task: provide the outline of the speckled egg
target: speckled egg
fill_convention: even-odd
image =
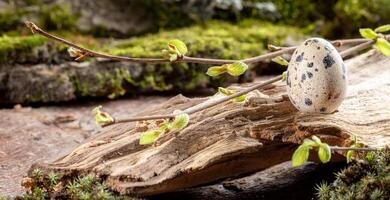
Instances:
[[[332,44],[325,40],[320,38],[310,38],[301,44],[294,52],[289,63],[286,79],[288,96],[293,105],[301,112],[320,113],[331,113],[337,110],[346,95],[347,87],[347,79],[346,68],[342,58]]]

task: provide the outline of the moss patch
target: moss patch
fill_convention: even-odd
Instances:
[[[337,199],[344,200],[350,199],[363,200],[369,199],[374,200],[381,200],[390,199],[390,149],[374,152],[368,152],[363,161],[355,163],[338,173],[335,181],[331,184],[323,183],[318,186],[317,192],[317,197],[321,200]]]
[[[23,53],[30,52],[36,47],[38,47],[44,45],[47,40],[45,38],[38,36],[17,36],[9,37],[5,35],[5,36],[0,37],[0,63],[2,62],[6,62],[6,61],[11,58],[9,56],[13,54],[19,54]]]

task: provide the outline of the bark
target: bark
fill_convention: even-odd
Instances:
[[[388,107],[390,103],[390,67],[390,59],[372,51],[346,62],[350,79],[349,94],[337,112],[332,114],[307,114],[299,113],[291,104],[286,96],[284,83],[275,84],[259,92],[250,93],[249,101],[244,104],[229,102],[221,104],[190,116],[191,120],[189,125],[179,133],[169,133],[160,138],[156,144],[149,146],[139,146],[138,141],[143,131],[149,129],[145,125],[132,123],[116,125],[106,128],[98,135],[77,148],[70,154],[52,163],[35,165],[63,174],[72,176],[81,174],[92,173],[104,178],[112,189],[121,193],[134,194],[141,196],[146,196],[170,192],[214,182],[222,179],[252,173],[289,160],[296,147],[303,139],[315,134],[331,145],[348,146],[351,142],[351,136],[356,135],[359,140],[370,147],[382,147],[390,144],[390,111]],[[215,97],[190,99],[179,95],[161,105],[151,108],[142,114],[146,115],[171,113],[173,110],[186,108]]]

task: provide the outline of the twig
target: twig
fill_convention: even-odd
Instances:
[[[347,151],[351,150],[356,151],[375,151],[379,150],[377,148],[365,147],[360,148],[358,147],[344,147],[334,146],[330,146],[330,149],[333,151]]]
[[[136,58],[123,56],[119,56],[111,55],[91,50],[78,45],[60,37],[51,34],[43,30],[36,25],[32,22],[26,20],[25,25],[31,29],[32,33],[36,33],[48,38],[62,43],[79,50],[84,52],[85,57],[92,57],[103,58],[113,60],[130,62],[143,63],[155,64],[160,63],[166,63],[171,62],[167,59],[161,58]],[[262,61],[282,55],[287,53],[291,53],[298,47],[295,46],[291,47],[281,47],[279,50],[243,60],[241,61],[247,64],[250,64]],[[195,63],[204,64],[208,64],[219,65],[233,63],[238,60],[221,59],[203,58],[190,57],[188,56],[184,56],[179,60],[175,62]],[[336,46],[352,44],[360,44],[369,41],[368,39],[348,39],[344,40],[336,40],[331,43]]]

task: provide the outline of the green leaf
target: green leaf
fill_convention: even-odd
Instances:
[[[153,143],[156,141],[162,132],[163,131],[157,130],[153,130],[145,132],[144,132],[141,137],[139,141],[140,146],[141,145],[145,145]]]
[[[206,74],[213,77],[217,76],[226,72],[227,70],[225,65],[221,66],[216,66],[208,68],[208,72],[207,70]]]
[[[285,81],[287,78],[287,71],[284,71],[282,74],[282,81]]]
[[[322,163],[326,163],[330,161],[331,157],[331,150],[328,144],[323,143],[319,146],[318,153],[319,159],[320,159]]]
[[[248,65],[242,62],[234,62],[236,63],[228,64],[227,67],[227,73],[233,76],[239,76],[243,74],[248,69]]]
[[[387,40],[382,38],[378,38],[375,45],[375,48],[383,54],[387,56],[390,56],[390,44]]]
[[[226,88],[220,87],[218,87],[218,92],[226,96],[230,96],[230,95],[234,94],[234,91]]]
[[[174,113],[180,113],[176,115],[174,121],[170,124],[170,128],[174,130],[179,131],[186,127],[188,124],[190,119],[188,114],[184,113],[181,112],[183,111],[174,111]]]
[[[242,95],[240,96],[239,96],[235,98],[234,99],[235,102],[240,103],[245,101],[247,96],[246,95]]]
[[[168,45],[170,48],[174,48],[173,47],[179,51],[177,52],[181,54],[177,56],[182,56],[186,54],[188,50],[186,44],[180,40],[176,39],[175,39],[168,41]]]
[[[112,118],[108,113],[101,111],[102,107],[103,106],[97,106],[99,107],[95,107],[92,111],[95,116],[94,115],[95,119],[95,123],[98,125],[102,125],[107,124],[114,122],[113,116]]]
[[[347,151],[346,157],[347,163],[353,162],[352,161],[353,152],[354,151],[351,150]]]
[[[278,56],[274,58],[273,57],[272,61],[279,64],[283,66],[288,66],[289,62],[282,57],[280,56]]]
[[[304,140],[302,144],[302,145],[310,147],[310,148],[316,146],[316,142],[310,139],[306,139],[308,138],[304,139]]]
[[[362,28],[364,29],[359,29],[359,31],[362,37],[366,38],[367,39],[376,39],[378,35],[373,30],[369,28]]]
[[[390,31],[390,24],[386,24],[388,25],[383,25],[376,28],[375,31],[375,32],[380,33],[381,33],[385,32]]]
[[[292,165],[293,167],[297,167],[302,165],[307,161],[309,157],[309,153],[310,147],[305,145],[300,145],[295,151],[292,157]]]

